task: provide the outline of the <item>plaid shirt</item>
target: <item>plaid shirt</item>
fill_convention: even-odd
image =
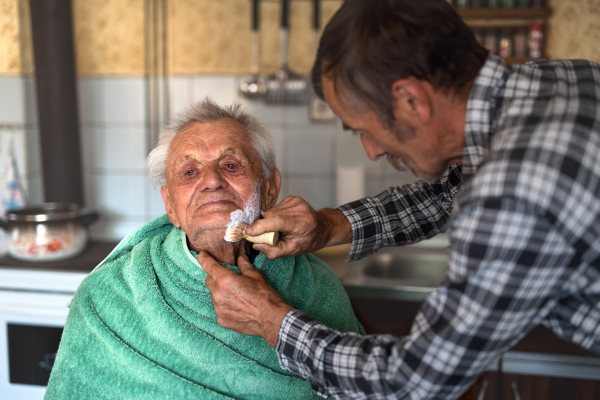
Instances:
[[[389,189],[378,196],[341,207],[353,225],[352,259],[369,254],[384,246],[410,243],[443,230],[448,222],[450,260],[445,283],[427,297],[414,321],[410,336],[399,338],[388,335],[362,336],[332,330],[294,310],[287,315],[280,329],[277,350],[281,366],[311,382],[321,395],[336,398],[379,399],[454,399],[464,392],[481,373],[536,325],[543,324],[560,336],[600,355],[600,65],[582,60],[564,61],[539,61],[507,68],[499,57],[490,56],[476,78],[467,106],[461,188],[450,206],[458,185],[459,170],[453,166],[439,182]]]

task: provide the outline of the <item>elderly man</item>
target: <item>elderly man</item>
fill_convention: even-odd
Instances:
[[[244,240],[232,243],[223,240],[231,212],[255,207],[254,217],[274,206],[279,194],[281,179],[276,167],[272,140],[262,125],[238,106],[221,108],[208,99],[189,109],[161,135],[158,145],[147,158],[153,182],[160,184],[167,214],[134,231],[83,281],[70,305],[70,311],[46,395],[47,399],[123,398],[198,399],[253,398],[257,399],[310,398],[322,390],[280,369],[275,351],[261,338],[245,336],[219,326],[205,282],[207,277],[198,263],[211,256],[236,273],[242,272],[246,284],[259,289],[268,287],[263,278],[278,291],[278,296],[265,301],[286,302],[332,328],[360,333],[364,333],[354,315],[343,287],[326,265],[313,256],[287,257],[272,261],[252,250]],[[252,261],[256,269],[247,267]],[[219,283],[209,276],[208,281]]]

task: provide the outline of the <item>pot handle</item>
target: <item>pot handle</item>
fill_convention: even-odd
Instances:
[[[86,214],[81,217],[81,221],[82,225],[86,227],[90,225],[96,221],[99,217],[99,213],[95,211],[90,211],[90,212]]]
[[[1,218],[0,219],[0,228],[6,230],[4,231],[8,231],[9,229],[7,221]]]

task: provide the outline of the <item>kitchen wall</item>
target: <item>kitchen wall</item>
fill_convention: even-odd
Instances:
[[[395,171],[383,160],[372,162],[368,160],[358,138],[342,130],[338,121],[311,123],[307,107],[268,106],[240,98],[237,91],[238,84],[248,78],[250,63],[249,0],[169,0],[168,5],[168,36],[170,84],[170,107],[173,114],[208,95],[221,104],[240,101],[268,126],[274,138],[278,163],[283,175],[282,198],[289,194],[303,196],[316,208],[336,206],[335,190],[337,165],[362,165],[367,175],[365,193],[371,196],[389,186],[411,182],[415,179],[409,174]],[[89,207],[99,210],[103,217],[91,230],[95,238],[119,239],[135,228],[165,211],[158,189],[148,183],[145,161],[148,137],[146,127],[144,56],[144,0],[73,0],[86,202]],[[31,202],[43,201],[36,115],[30,32],[27,4],[26,0],[0,0],[0,193],[4,186],[5,156],[10,138],[14,138],[20,173]],[[553,58],[577,57],[600,60],[599,42],[588,38],[600,36],[600,12],[597,0],[580,0],[561,2],[553,0],[548,3],[555,11],[548,28],[548,54]],[[306,74],[312,65],[313,37],[310,25],[310,1],[294,0],[292,4],[290,47],[290,67]],[[268,0],[262,2],[261,71],[270,74],[277,66],[278,40],[277,29],[278,3]],[[323,0],[323,18],[326,22],[342,2],[337,0]]]
[[[145,163],[146,135],[144,117],[144,79],[132,77],[114,78],[80,78],[79,83],[86,196],[89,206],[100,210],[103,218],[92,230],[97,237],[120,237],[145,222],[164,213],[164,205],[158,188],[153,188],[148,181]],[[384,161],[369,162],[358,139],[348,132],[343,132],[339,123],[315,124],[309,122],[307,107],[267,106],[245,100],[238,95],[237,87],[247,76],[223,76],[172,77],[171,82],[171,108],[175,114],[189,104],[210,96],[221,105],[240,101],[260,119],[271,131],[275,143],[277,162],[283,177],[281,199],[289,194],[301,195],[316,208],[336,206],[335,193],[335,173],[337,165],[364,165],[367,176],[366,193],[376,194],[389,185],[413,181],[412,175],[394,172]]]

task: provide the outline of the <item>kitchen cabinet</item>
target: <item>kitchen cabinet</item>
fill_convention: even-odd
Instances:
[[[548,329],[540,326],[535,328],[519,342],[485,373],[461,396],[460,400],[600,400],[600,358],[574,344],[565,341],[557,337]],[[363,325],[367,334],[391,334],[397,336],[409,335],[412,322],[420,306],[420,302],[415,302],[381,298],[355,297],[351,292],[350,299],[356,315]]]
[[[600,381],[592,379],[583,379],[549,376],[511,373],[496,371],[486,371],[460,400],[565,400],[569,399],[578,400],[600,400]]]
[[[505,399],[526,400],[563,400],[567,399],[586,400],[596,400],[600,399],[600,381],[596,380],[527,375],[502,373],[501,377],[503,398]]]

